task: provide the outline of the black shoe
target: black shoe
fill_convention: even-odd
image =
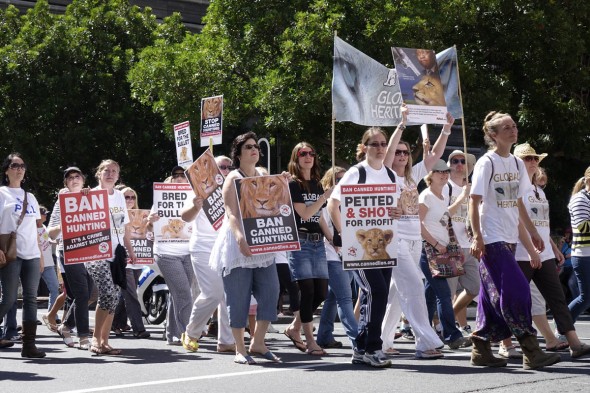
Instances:
[[[321,348],[325,348],[323,349],[330,348],[342,348],[343,346],[342,342],[334,340],[334,341],[331,342],[326,344],[319,344]]]

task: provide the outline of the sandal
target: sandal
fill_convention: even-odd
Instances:
[[[252,351],[249,351],[249,354],[252,355],[259,356],[267,360],[277,363],[282,363],[282,362],[281,358],[280,358],[270,351],[268,351],[264,353]]]
[[[181,334],[181,342],[184,349],[191,352],[195,352],[198,350],[199,346],[198,340],[192,338],[185,332]]]
[[[94,356],[98,356],[104,354],[104,351],[102,347],[94,346],[96,345],[91,345],[89,349],[89,350]]]
[[[47,314],[43,315],[42,316],[42,320],[46,327],[52,332],[57,333],[57,328],[58,328],[56,323],[52,323],[50,322]]]
[[[239,353],[235,355],[234,359],[234,363],[240,364],[244,364],[253,365],[257,364],[255,360],[249,355],[245,355],[245,356]]]
[[[70,348],[74,347],[74,341],[72,337],[71,336],[71,331],[66,326],[62,324],[57,330],[57,332],[63,340],[65,345]],[[69,330],[64,330],[67,329]]]
[[[308,355],[315,356],[323,356],[327,355],[327,352],[320,348],[321,349],[317,349],[309,350],[311,349],[306,350],[306,352]]]
[[[78,345],[78,349],[83,350],[89,350],[90,348],[90,346],[89,339],[86,337],[82,338],[81,338]]]
[[[392,347],[391,347],[384,350],[383,351],[384,354],[389,355],[399,355],[400,353],[400,352]]]
[[[569,346],[568,342],[560,341],[559,340],[558,344],[552,347],[546,347],[546,351],[550,352],[554,352],[561,351],[565,350],[569,348]]]
[[[102,354],[108,355],[117,356],[122,354],[122,350],[113,348],[111,346],[107,345],[103,345],[101,348],[102,352]]]
[[[287,329],[285,329],[283,333],[283,334],[291,340],[293,344],[298,350],[302,352],[306,352],[307,349],[305,345],[302,341],[298,340],[291,336],[289,334]]]

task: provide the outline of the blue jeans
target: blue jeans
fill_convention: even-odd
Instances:
[[[579,292],[580,292],[579,296],[572,300],[568,307],[572,315],[574,322],[576,321],[580,314],[590,307],[590,257],[580,257],[572,256],[571,260],[575,275],[577,277]]]
[[[17,315],[17,303],[15,302],[8,312],[4,317],[4,328],[2,334],[0,334],[0,338],[9,340],[13,337],[18,335],[16,315]]]
[[[358,324],[354,315],[354,309],[352,301],[352,297],[351,282],[353,278],[352,272],[343,270],[341,261],[337,260],[329,260],[328,262],[329,282],[328,280],[329,290],[323,306],[317,336],[317,341],[319,345],[325,345],[335,341],[333,334],[335,317],[337,312],[347,335],[356,350],[356,337],[358,333]]]
[[[456,340],[463,336],[457,328],[455,324],[455,318],[452,303],[450,289],[446,278],[440,278],[432,277],[428,264],[426,253],[423,247],[420,262],[420,267],[426,279],[425,288],[425,293],[427,304],[429,321],[432,321],[435,305],[441,322],[444,341],[448,343]]]
[[[41,277],[44,281],[47,287],[49,292],[48,311],[50,310],[59,295],[59,285],[55,268],[53,265],[45,267]]]
[[[239,267],[233,268],[229,274],[223,277],[224,290],[231,328],[245,328],[247,322],[251,296],[252,294],[257,302],[257,309],[256,320],[269,321],[274,322],[277,318],[277,311],[276,307],[279,295],[279,282],[275,263],[271,265],[263,268],[243,268]]]
[[[37,294],[40,277],[40,262],[39,258],[24,260],[17,256],[17,259],[0,270],[0,286],[2,290],[2,298],[0,302],[0,318],[4,317],[13,306],[17,299],[17,295],[19,282],[19,277],[23,290],[23,308],[22,321],[37,321]]]

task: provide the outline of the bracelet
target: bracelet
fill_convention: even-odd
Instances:
[[[397,128],[400,130],[402,130],[402,131],[406,129],[406,128],[405,124],[399,123],[401,124],[398,124]]]
[[[450,130],[446,131],[443,130],[442,133],[443,135],[447,136],[451,135],[451,131]]]

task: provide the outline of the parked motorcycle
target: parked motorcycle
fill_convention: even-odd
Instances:
[[[140,276],[137,290],[137,294],[143,315],[149,323],[155,325],[160,324],[165,321],[167,313],[169,292],[168,287],[159,269],[156,264],[143,266],[142,272]]]

